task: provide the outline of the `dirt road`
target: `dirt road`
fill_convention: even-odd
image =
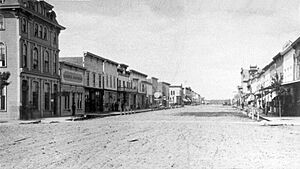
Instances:
[[[140,169],[144,168],[155,169],[180,168],[184,169],[213,168],[300,168],[300,126],[261,126],[259,122],[252,121],[230,107],[216,106],[196,106],[130,115],[111,117],[82,121],[47,124],[28,124],[24,125],[0,124],[0,169],[13,168],[73,168],[111,168]]]

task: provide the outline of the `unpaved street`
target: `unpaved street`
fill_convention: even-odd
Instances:
[[[118,116],[81,121],[46,124],[28,124],[24,125],[6,124],[0,124],[0,169],[13,168],[34,168],[115,168],[138,169],[147,168],[152,169],[183,168],[181,169],[195,168],[300,168],[300,126],[263,126],[258,122],[252,121],[230,107],[220,106],[190,106],[182,108],[143,113],[139,114]]]

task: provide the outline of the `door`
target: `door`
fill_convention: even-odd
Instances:
[[[22,83],[22,106],[20,112],[20,119],[29,119],[30,117],[29,113],[32,111],[29,110],[28,101],[28,84],[27,80],[23,80]]]

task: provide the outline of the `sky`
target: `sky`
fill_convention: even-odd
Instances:
[[[82,56],[85,50],[98,55],[130,66],[130,68],[146,74],[150,77],[157,77],[161,81],[192,88],[196,92],[207,99],[227,99],[232,98],[240,82],[240,71],[242,67],[247,68],[251,65],[256,65],[261,68],[268,64],[277,53],[281,51],[284,44],[289,40],[294,41],[300,36],[300,0],[166,0],[45,0],[53,5],[57,16],[57,21],[67,29],[61,32],[59,39],[60,43],[60,57]]]

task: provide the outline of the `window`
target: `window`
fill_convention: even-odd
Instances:
[[[108,75],[106,75],[106,86],[107,88],[109,84],[108,81]]]
[[[49,58],[49,53],[46,51],[44,55],[44,72],[49,72],[49,66],[50,68],[49,63],[50,56]]]
[[[57,37],[56,33],[54,33],[53,38],[53,44],[57,44]]]
[[[25,44],[23,44],[22,55],[22,68],[27,68],[27,45]]]
[[[3,4],[5,1],[6,0],[0,0],[0,4]]]
[[[114,75],[113,80],[113,88],[117,87],[116,86],[116,79]]]
[[[110,75],[110,89],[112,86],[112,75]]]
[[[34,36],[37,37],[38,37],[38,24],[35,24],[34,31]]]
[[[101,88],[101,75],[99,75],[99,80],[98,78],[99,82],[99,88]]]
[[[96,75],[97,74],[93,73],[93,85],[95,88],[96,84]]]
[[[57,58],[58,60],[57,55],[55,52],[53,60],[53,71],[56,75],[57,71]]]
[[[22,21],[22,29],[21,27],[22,32],[26,33],[27,31],[27,22],[25,18],[23,18]]]
[[[44,27],[44,35],[43,39],[47,40],[47,29],[48,28]]]
[[[0,30],[4,30],[5,28],[4,16],[0,14]]]
[[[78,109],[82,109],[82,98],[83,94],[82,93],[78,93],[77,106]]]
[[[39,37],[42,38],[43,36],[43,26],[40,25],[39,28]]]
[[[121,80],[118,80],[117,87],[121,87]]]
[[[38,82],[33,82],[32,94],[33,98],[32,96],[33,100],[32,101],[33,107],[34,109],[38,109],[39,101],[39,86]]]
[[[2,67],[6,66],[6,47],[4,43],[2,42],[0,42],[0,67]]]
[[[34,48],[33,53],[33,68],[34,70],[38,70],[38,52],[37,48]]]
[[[69,93],[64,96],[65,107],[63,108],[68,109],[70,108],[70,98]]]
[[[0,111],[5,111],[6,109],[6,86],[5,86],[0,93]]]
[[[123,86],[125,89],[125,81],[123,81]]]
[[[89,73],[88,71],[86,77],[87,75],[87,86],[89,86],[89,80],[90,82]]]
[[[50,86],[47,82],[45,85],[45,90],[44,95],[45,99],[44,97],[45,101],[45,108],[44,106],[45,110],[50,110]]]

